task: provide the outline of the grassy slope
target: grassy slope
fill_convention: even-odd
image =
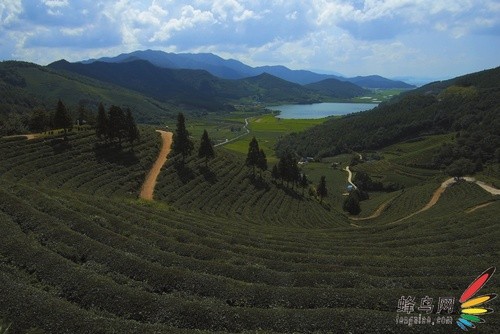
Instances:
[[[217,159],[211,162],[209,170],[199,169],[200,162],[190,158],[187,165],[195,177],[184,183],[172,163],[167,166],[158,185],[159,201],[151,204],[135,200],[142,179],[158,151],[158,136],[152,130],[143,129],[142,143],[136,146],[135,153],[97,154],[93,148],[93,134],[81,133],[71,136],[71,148],[64,148],[59,141],[0,140],[0,177],[2,184],[0,199],[0,314],[13,322],[13,333],[23,332],[32,326],[59,333],[118,332],[127,333],[167,333],[181,329],[190,330],[308,332],[400,333],[409,327],[394,324],[398,299],[402,296],[458,296],[478,274],[491,265],[498,266],[499,232],[498,226],[499,202],[466,215],[464,209],[494,198],[474,185],[462,184],[449,189],[435,208],[398,224],[389,224],[420,205],[416,200],[434,189],[436,184],[428,183],[408,189],[383,219],[352,226],[334,210],[328,211],[315,202],[292,197],[268,181],[269,192],[253,184],[242,164],[242,157],[219,149]],[[480,324],[481,333],[497,333],[500,317],[495,313],[485,317],[488,323]],[[482,292],[499,292],[500,282],[496,275]],[[433,332],[449,333],[452,327],[436,325]],[[414,326],[413,333],[428,333],[429,326]],[[499,302],[494,301],[492,307],[498,310]]]

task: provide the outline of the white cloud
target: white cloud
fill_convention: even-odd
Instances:
[[[0,29],[11,24],[18,19],[18,17],[22,12],[22,0],[5,0],[0,3]]]
[[[60,30],[63,35],[70,36],[80,36],[85,33],[86,29],[86,27],[80,27],[78,28],[61,28]]]
[[[65,7],[69,5],[68,0],[43,0],[43,2],[46,6],[51,8],[58,7]]]
[[[162,25],[159,31],[155,33],[153,37],[148,41],[153,42],[160,42],[168,40],[172,35],[175,32],[181,31],[186,29],[190,29],[200,24],[209,23],[216,23],[212,13],[208,11],[203,11],[196,9],[189,5],[182,7],[180,13],[180,18],[172,18]]]
[[[285,18],[288,20],[296,20],[298,15],[298,12],[297,11],[293,11],[293,12],[286,14]]]
[[[109,55],[147,48],[175,51],[211,52],[243,60],[254,65],[282,64],[295,68],[320,68],[352,74],[389,73],[396,74],[407,66],[417,71],[441,71],[446,58],[461,57],[459,61],[447,63],[463,66],[468,55],[483,66],[498,65],[497,56],[500,52],[500,2],[496,0],[256,0],[146,0],[142,1],[128,0],[1,0],[0,8],[0,57],[4,59],[16,56],[33,61],[54,61],[60,56],[75,60],[89,57]],[[451,45],[447,50],[442,45]]]

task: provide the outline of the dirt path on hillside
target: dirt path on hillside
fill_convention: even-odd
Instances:
[[[428,210],[437,204],[441,196],[448,187],[456,182],[457,182],[454,178],[450,178],[442,183],[440,187],[434,192],[432,197],[430,201],[421,209],[415,212],[392,223],[391,224],[397,223],[412,217],[418,214]],[[463,179],[468,182],[472,182],[475,183],[488,192],[493,195],[500,195],[500,190],[488,185],[481,181],[477,181],[473,178],[467,177]],[[474,211],[480,208],[490,205],[492,203],[488,203],[477,206],[465,212],[469,213]]]
[[[483,203],[473,207],[465,211],[467,214],[471,213],[475,212],[475,211],[486,207],[489,206],[494,203],[494,201],[490,201],[492,202]]]
[[[348,180],[347,178],[348,183],[352,185],[354,189],[357,189],[357,187],[352,181],[352,173],[350,169],[350,165],[343,169],[348,173]]]
[[[168,154],[170,153],[173,133],[160,130],[155,130],[161,134],[162,142],[162,147],[157,159],[150,170],[142,187],[139,196],[141,199],[152,200],[153,198],[154,189],[156,184],[157,178],[160,173],[161,169],[165,163],[167,159]]]
[[[36,138],[40,135],[38,134],[27,134],[23,135],[14,135],[1,137],[6,139],[13,138],[21,138],[23,137],[27,139],[27,140],[31,140]]]
[[[475,183],[485,190],[486,191],[493,195],[500,195],[500,190],[481,181],[477,181],[475,178],[469,177],[465,177],[464,179],[469,182],[471,182]]]
[[[361,217],[363,218],[355,217],[349,217],[349,219],[356,221],[362,221],[367,220],[374,219],[380,216],[382,213],[395,198],[392,198],[383,203],[375,210],[373,214],[367,217]]]

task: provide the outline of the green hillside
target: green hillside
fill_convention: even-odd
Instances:
[[[16,62],[0,62],[0,135],[19,133],[23,128],[21,115],[27,115],[37,108],[48,110],[54,110],[58,99],[62,99],[69,108],[75,113],[81,104],[88,110],[96,111],[98,105],[101,101],[106,105],[117,104],[123,107],[129,107],[138,121],[142,123],[157,123],[170,118],[178,112],[179,107],[152,99],[138,93],[116,86],[94,80],[86,77],[65,73],[30,63]],[[6,133],[5,128],[10,128],[13,133]]]
[[[443,147],[435,152],[436,158],[429,157],[426,168],[441,168],[460,158],[467,158],[480,167],[484,162],[497,162],[500,158],[500,104],[500,67],[446,81],[430,84],[413,91],[402,94],[370,111],[349,115],[339,119],[333,119],[309,130],[286,137],[277,146],[278,153],[293,149],[301,155],[318,156],[328,156],[351,151],[374,150],[406,140],[415,140],[424,135],[455,133],[457,138],[455,143]]]
[[[95,333],[250,332],[400,333],[409,329],[414,333],[429,333],[429,326],[396,325],[398,301],[402,296],[432,297],[459,296],[477,275],[492,265],[498,266],[500,201],[469,214],[465,210],[496,199],[473,184],[463,183],[449,188],[434,208],[399,223],[394,221],[424,205],[438,183],[430,176],[424,176],[420,183],[407,189],[378,220],[352,223],[333,201],[322,205],[316,200],[272,181],[268,173],[253,179],[244,164],[244,156],[218,148],[216,157],[205,170],[202,160],[191,157],[183,167],[170,160],[161,172],[153,203],[136,200],[141,183],[160,149],[159,135],[150,128],[142,128],[140,144],[118,150],[96,145],[94,132],[72,132],[68,144],[56,139],[0,140],[0,227],[0,318],[12,324],[11,333],[24,333],[31,329],[46,333]],[[498,333],[499,312],[484,317],[487,323],[479,324],[481,333]],[[496,275],[481,292],[499,292],[500,283]],[[458,331],[454,324],[432,327],[434,333]],[[497,300],[490,304],[496,310],[500,305]],[[328,183],[335,189],[338,183]]]
[[[326,79],[319,82],[313,83],[306,85],[306,87],[317,91],[323,94],[339,98],[352,98],[365,95],[371,93],[371,91],[361,88],[361,87],[349,82],[345,82],[335,79]]]

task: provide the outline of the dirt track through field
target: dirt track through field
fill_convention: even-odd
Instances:
[[[362,221],[367,220],[374,219],[380,216],[381,214],[394,199],[395,198],[392,198],[382,204],[377,208],[373,214],[367,217],[361,217],[363,218],[355,217],[348,217],[352,220],[357,221]]]
[[[160,173],[161,169],[167,160],[167,157],[170,152],[171,148],[172,140],[173,133],[160,130],[155,130],[161,134],[162,142],[162,147],[157,159],[150,170],[142,187],[139,197],[142,199],[153,200],[154,189],[157,181],[157,178]]]
[[[433,207],[437,203],[441,196],[447,188],[451,185],[457,181],[453,178],[450,178],[442,183],[440,187],[434,192],[432,197],[430,201],[421,209],[415,212],[392,223],[391,224],[397,223],[412,217]],[[480,181],[476,181],[475,179],[470,177],[463,178],[465,181],[475,183],[486,191],[493,195],[500,195],[500,190],[486,184]],[[490,204],[484,204],[466,212],[468,213],[472,212],[480,208],[481,208],[486,206]]]

